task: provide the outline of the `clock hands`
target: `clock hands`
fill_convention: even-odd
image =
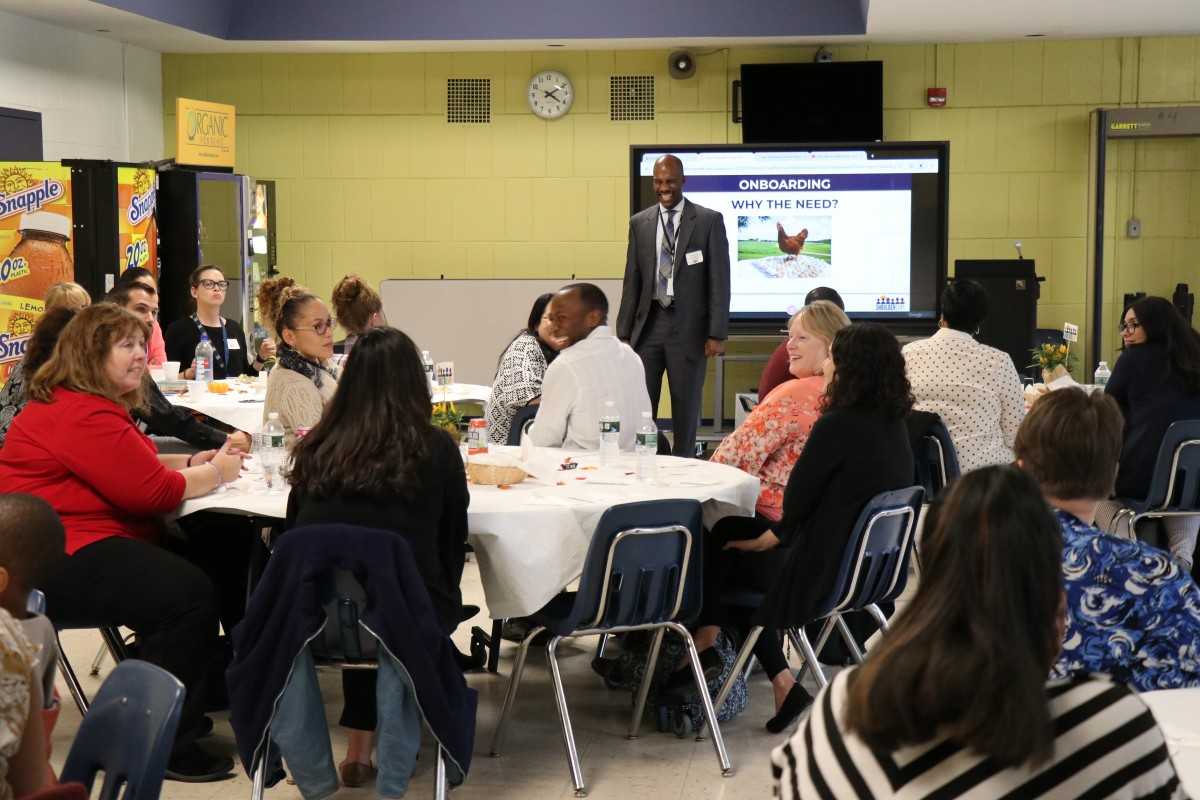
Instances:
[[[556,101],[563,102],[557,97],[556,92],[564,87],[556,85],[553,90],[547,91],[543,90],[545,97],[553,97]]]

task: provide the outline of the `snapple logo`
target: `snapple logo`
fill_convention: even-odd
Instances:
[[[65,195],[65,188],[62,182],[51,179],[12,191],[14,181],[4,180],[4,187],[9,193],[0,192],[0,219],[20,213],[36,211],[44,205]]]
[[[0,361],[8,361],[17,359],[23,357],[26,351],[27,343],[31,337],[30,335],[15,337],[7,332],[0,332]]]
[[[155,190],[152,188],[141,194],[135,195],[132,199],[129,207],[127,211],[127,219],[131,226],[135,226],[144,221],[154,213],[155,207]]]

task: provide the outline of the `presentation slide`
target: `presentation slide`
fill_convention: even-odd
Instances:
[[[923,282],[918,294],[925,294],[923,270],[914,268],[914,230],[919,237],[928,224],[914,216],[926,204],[914,196],[914,182],[918,182],[917,193],[939,172],[937,157],[876,158],[864,150],[829,151],[674,153],[684,161],[686,199],[722,213],[730,246],[732,316],[793,313],[810,289],[830,285],[843,296],[848,314],[913,314],[914,279]],[[638,166],[643,183],[650,179],[657,154],[644,152]]]

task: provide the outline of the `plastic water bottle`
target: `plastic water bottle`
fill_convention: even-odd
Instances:
[[[599,429],[600,441],[599,446],[600,466],[616,466],[619,460],[620,448],[619,440],[620,436],[620,416],[615,407],[615,401],[605,401],[605,410],[599,421]]]
[[[261,446],[258,453],[258,457],[263,468],[264,476],[269,492],[283,491],[283,481],[279,472],[287,458],[287,451],[285,445],[285,429],[280,421],[278,412],[270,412],[266,423],[261,434]]]
[[[422,361],[427,378],[431,388],[436,386],[436,383],[434,371],[434,363],[428,350],[422,350]]]
[[[1111,373],[1106,361],[1100,361],[1098,366],[1094,374],[1094,385],[1098,391],[1104,391],[1110,377]]]
[[[645,482],[651,482],[655,479],[656,467],[656,458],[658,447],[658,430],[649,411],[643,411],[641,415],[641,423],[636,432],[636,476],[638,481]]]
[[[203,381],[206,385],[214,379],[213,366],[213,347],[206,333],[202,331],[200,341],[195,350],[195,381]]]

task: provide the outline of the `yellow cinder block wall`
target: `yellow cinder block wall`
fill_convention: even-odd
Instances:
[[[173,110],[178,96],[230,103],[238,109],[237,171],[276,182],[280,268],[326,297],[340,275],[356,271],[375,283],[385,278],[619,277],[623,272],[629,205],[628,148],[631,144],[740,142],[741,130],[730,119],[730,86],[743,64],[812,60],[816,47],[764,47],[700,51],[695,78],[676,82],[666,74],[666,50],[461,53],[163,55],[164,109]],[[1076,322],[1086,342],[1085,296],[1088,270],[1089,113],[1100,106],[1193,104],[1200,101],[1200,37],[1179,38],[834,47],[835,59],[884,61],[886,140],[948,140],[951,144],[950,270],[957,258],[1011,258],[1018,238],[1043,277],[1039,326]],[[1200,283],[1200,139],[1122,144],[1111,150],[1105,291],[1110,305],[1135,288],[1168,296],[1177,282]],[[561,69],[573,79],[578,98],[567,117],[547,123],[528,112],[524,93],[531,74],[545,68]],[[655,79],[655,120],[644,122],[611,122],[608,86],[613,75],[652,75]],[[451,76],[491,78],[491,121],[485,125],[446,123],[446,83]],[[732,416],[732,393],[758,384],[756,365],[728,365],[726,412]],[[947,108],[926,108],[925,89],[947,87]],[[1145,233],[1138,241],[1124,239],[1124,219],[1139,216]],[[165,141],[174,142],[174,114],[164,116]],[[520,322],[527,309],[492,309]]]

